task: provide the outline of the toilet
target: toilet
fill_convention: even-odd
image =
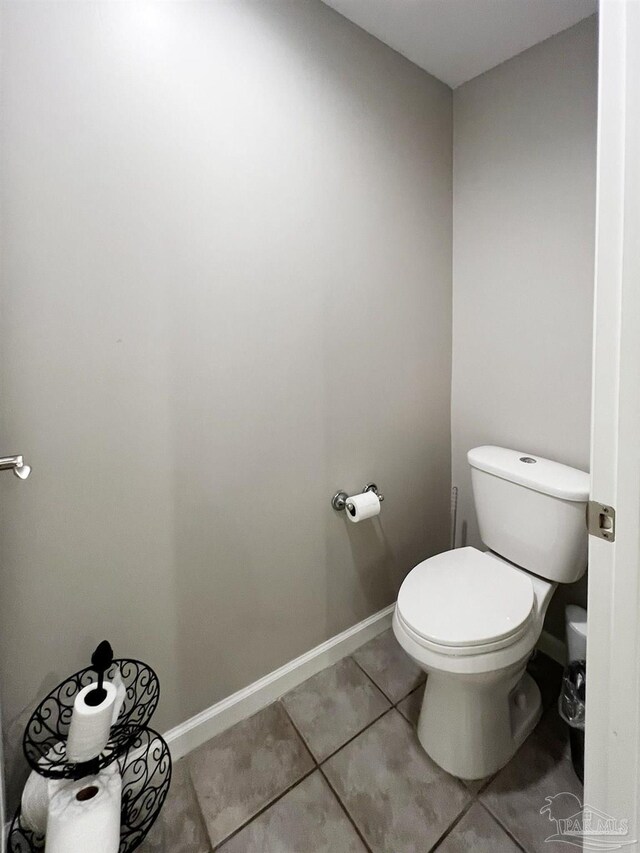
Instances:
[[[575,582],[585,573],[587,561],[586,509],[590,485],[588,473],[543,458],[500,447],[482,446],[468,452],[480,536],[488,551],[466,547],[445,552],[421,562],[406,577],[400,590],[393,618],[394,635],[405,651],[428,675],[418,726],[418,737],[427,754],[447,772],[464,779],[479,779],[490,775],[506,764],[534,727],[541,716],[541,692],[525,668],[541,632],[548,604],[558,584]]]

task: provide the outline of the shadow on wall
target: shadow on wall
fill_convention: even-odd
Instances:
[[[461,522],[460,536],[460,540],[459,538],[460,543],[458,547],[462,548],[467,547],[468,541],[468,524],[466,519]]]
[[[31,716],[43,697],[56,687],[66,675],[50,672],[42,682],[36,694],[37,698],[26,707],[15,717],[9,720],[3,718],[3,728],[2,732],[3,740],[4,777],[7,814],[7,820],[11,821],[19,803],[24,785],[30,772],[22,747],[24,732]]]
[[[379,517],[354,524],[344,519],[354,577],[358,591],[353,597],[367,602],[367,609],[374,612],[394,600],[398,590],[397,577],[397,561],[384,531],[384,517]],[[327,611],[336,610],[335,591],[340,586],[332,581],[332,574],[336,571],[329,566],[328,571],[327,596]]]
[[[388,601],[394,600],[397,594],[396,580],[389,569],[396,564],[395,556],[385,535],[383,518],[376,518],[356,524],[348,524],[347,532],[352,560],[360,587],[366,600],[374,606],[382,599]]]

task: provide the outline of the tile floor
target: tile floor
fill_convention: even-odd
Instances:
[[[162,815],[141,849],[142,853],[359,853],[539,853],[552,853],[567,846],[544,842],[554,829],[546,815],[539,815],[546,796],[566,791],[581,797],[582,791],[571,765],[566,733],[554,707],[562,673],[558,665],[539,653],[528,668],[540,685],[546,710],[541,722],[510,763],[493,778],[467,784],[446,774],[422,751],[415,734],[425,676],[406,656],[389,630],[335,665],[319,673],[271,705],[208,742],[175,766],[174,782]]]

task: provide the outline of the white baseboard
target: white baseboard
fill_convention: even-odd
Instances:
[[[388,628],[391,624],[394,605],[390,606],[330,639],[299,657],[205,710],[167,732],[164,736],[169,746],[173,759],[178,760],[216,735],[260,710],[323,669],[334,664]],[[547,631],[543,631],[536,646],[554,660],[564,666],[566,658],[566,648],[563,642]]]
[[[394,604],[386,608],[332,638],[239,691],[226,698],[172,729],[164,735],[174,760],[181,758],[216,735],[260,710],[323,669],[334,664],[391,626]]]
[[[565,643],[554,635],[543,629],[536,647],[546,654],[555,661],[564,667],[566,665],[567,651]]]

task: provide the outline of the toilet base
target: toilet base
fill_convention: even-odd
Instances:
[[[482,779],[495,773],[509,761],[540,719],[542,708],[539,688],[521,664],[499,672],[460,676],[431,670],[428,676],[417,731],[420,742],[431,758],[450,774],[465,779]]]

